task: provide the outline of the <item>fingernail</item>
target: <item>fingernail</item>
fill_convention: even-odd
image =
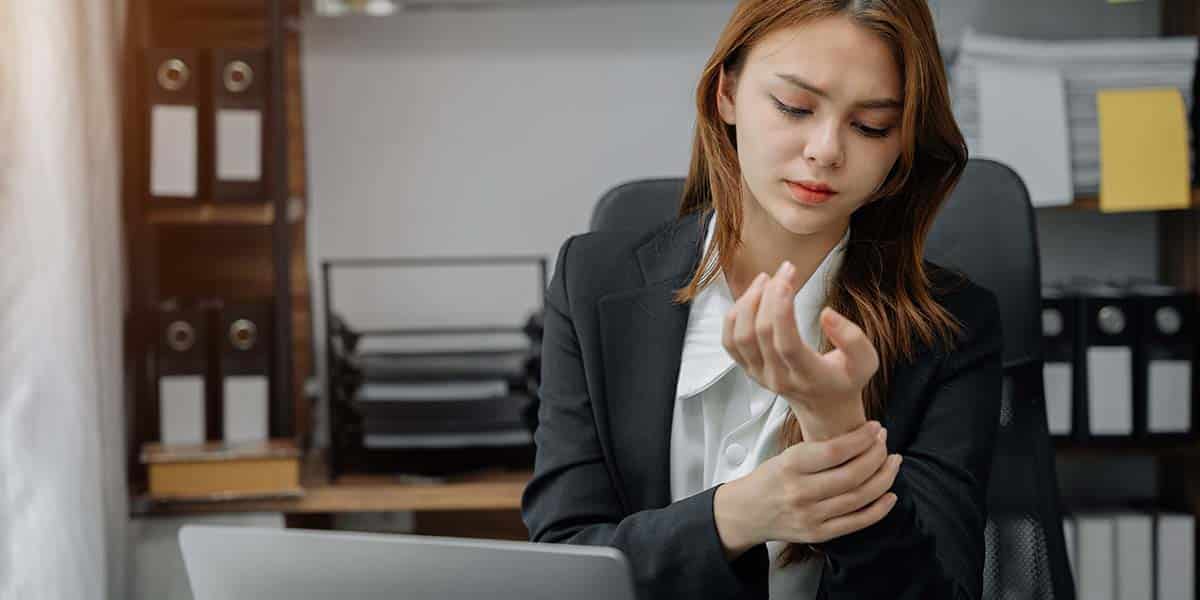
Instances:
[[[898,496],[893,493],[889,493],[889,504],[890,504],[894,505],[898,500]]]
[[[768,276],[764,273],[759,273],[756,277],[753,283],[753,287],[757,287],[760,286],[768,280]]]
[[[886,428],[881,428],[877,436],[880,442],[886,442],[887,436],[887,432]]]
[[[896,467],[899,467],[903,460],[901,455],[897,454],[891,456],[891,458],[893,462]]]
[[[794,265],[789,261],[785,260],[780,269],[781,274],[786,278],[790,278],[793,273],[795,269]]]
[[[883,429],[882,424],[878,421],[870,421],[870,426],[875,433]]]

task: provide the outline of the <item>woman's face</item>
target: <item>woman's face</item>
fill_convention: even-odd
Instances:
[[[722,73],[717,102],[723,121],[736,127],[737,149],[742,178],[744,210],[760,208],[784,229],[796,234],[810,234],[835,228],[839,236],[855,210],[866,203],[888,174],[900,154],[901,74],[888,46],[872,32],[841,16],[821,19],[773,32],[750,49],[736,81]],[[814,194],[801,188],[824,185],[834,193]]]

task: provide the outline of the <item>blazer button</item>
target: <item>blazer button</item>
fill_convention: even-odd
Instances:
[[[725,453],[727,461],[733,466],[739,466],[745,459],[747,455],[747,451],[745,447],[740,444],[732,443],[726,449]]]

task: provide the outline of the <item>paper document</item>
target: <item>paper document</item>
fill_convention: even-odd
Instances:
[[[1177,89],[1170,88],[1122,89],[1101,90],[1096,94],[1100,132],[1101,179],[1100,184],[1100,208],[1102,212],[1151,211],[1189,208],[1191,200],[1188,136],[1188,128],[1183,99]]]

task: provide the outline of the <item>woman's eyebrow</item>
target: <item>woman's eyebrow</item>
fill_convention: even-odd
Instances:
[[[891,98],[882,98],[861,101],[854,104],[855,108],[878,109],[892,109],[901,110],[903,105],[901,101]],[[776,73],[777,77],[793,85],[806,90],[816,95],[827,99],[829,94],[795,75],[784,73]]]

